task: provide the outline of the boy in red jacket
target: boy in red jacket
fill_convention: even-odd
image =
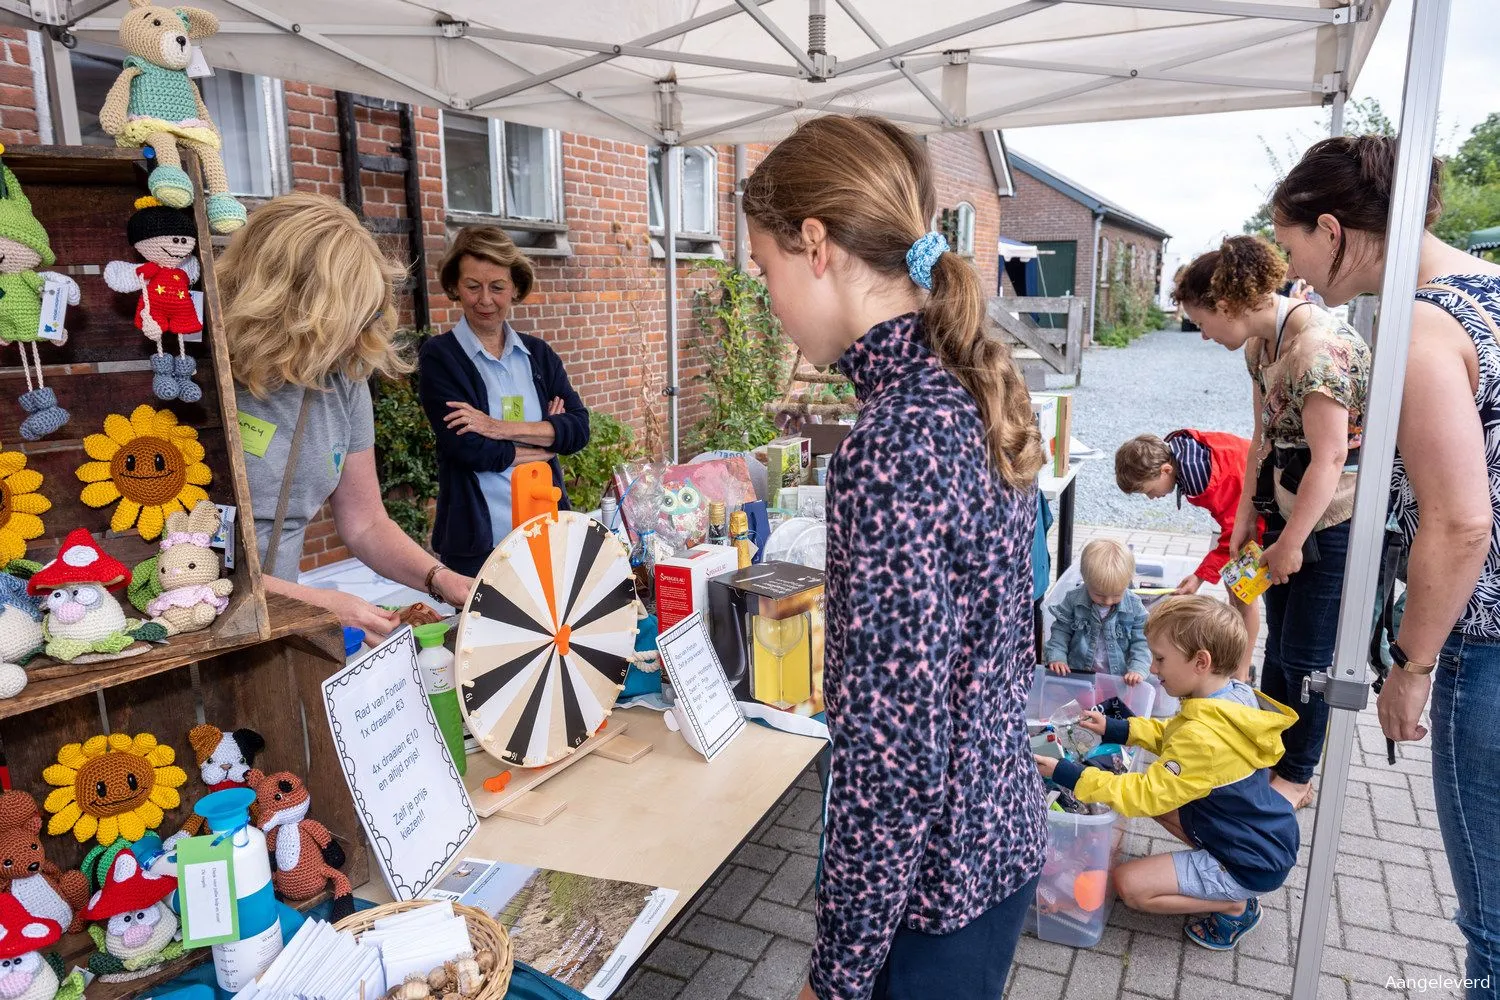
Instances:
[[[1218,583],[1221,569],[1233,558],[1229,547],[1242,490],[1250,442],[1242,437],[1220,432],[1183,429],[1170,432],[1165,439],[1143,433],[1118,448],[1115,458],[1117,485],[1126,494],[1138,493],[1155,500],[1176,492],[1179,508],[1183,499],[1209,512],[1221,529],[1217,545],[1176,589],[1179,594],[1195,594],[1203,582]],[[1249,639],[1235,678],[1247,682],[1259,624],[1258,606],[1241,602],[1231,592],[1227,600],[1241,613]]]

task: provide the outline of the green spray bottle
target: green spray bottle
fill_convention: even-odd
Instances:
[[[440,622],[413,627],[413,633],[421,648],[418,659],[426,695],[455,765],[460,775],[466,774],[466,755],[464,743],[464,727],[456,689],[454,654],[445,647],[444,641],[449,625]]]

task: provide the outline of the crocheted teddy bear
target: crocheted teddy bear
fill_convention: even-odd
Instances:
[[[192,57],[192,41],[217,34],[219,20],[209,12],[190,7],[155,6],[148,0],[130,0],[131,11],[120,20],[119,35],[122,47],[128,52],[122,72],[111,88],[99,115],[100,127],[122,147],[151,147],[157,164],[146,179],[152,195],[164,205],[182,209],[192,204],[195,186],[181,166],[179,143],[194,151],[203,163],[207,192],[206,211],[212,232],[223,234],[234,232],[246,223],[246,209],[231,196],[221,152],[222,141],[198,89],[186,71]]]
[[[80,870],[60,870],[56,864],[47,860],[41,843],[42,817],[35,799],[24,790],[0,791],[0,892],[8,892],[21,902],[29,913],[54,921],[71,933],[82,929],[83,921],[80,914],[90,894],[87,880]]]
[[[28,390],[18,399],[27,415],[18,431],[25,440],[36,441],[62,428],[71,416],[58,405],[54,391],[44,386],[41,360],[37,343],[40,339],[42,293],[47,280],[63,285],[69,306],[80,302],[79,286],[72,278],[54,271],[37,272],[36,267],[50,267],[56,262],[47,233],[32,213],[30,203],[9,167],[0,163],[0,341],[17,344]],[[60,344],[66,340],[66,331],[60,331]]]
[[[129,575],[125,566],[99,548],[85,528],[72,531],[65,539],[57,557],[32,576],[26,588],[32,596],[46,592],[46,613],[43,623],[46,654],[61,661],[74,661],[86,656],[92,660],[120,657],[138,643],[166,641],[167,630],[158,623],[127,620],[120,602],[108,591],[122,587]],[[145,652],[144,646],[132,652]]]
[[[200,278],[200,266],[195,254],[198,233],[190,214],[162,205],[155,197],[145,196],[134,202],[137,210],[127,222],[127,237],[145,262],[113,261],[106,265],[103,278],[111,289],[120,293],[140,293],[134,323],[157,348],[152,360],[154,394],[160,399],[193,403],[202,399],[202,390],[191,378],[196,372],[196,360],[186,353],[182,335],[200,332],[203,328],[189,290]],[[178,334],[178,355],[174,358],[163,350],[163,336],[169,333]]]
[[[26,582],[9,572],[0,572],[0,698],[16,697],[26,687],[27,679],[24,665],[41,652],[44,644],[41,625],[42,615],[34,599],[27,594]]]
[[[55,944],[61,939],[62,929],[56,921],[30,912],[13,896],[0,894],[0,996],[7,1000],[82,1000],[84,985],[82,972],[76,969],[65,975],[65,965],[56,951],[42,955],[42,950]]]
[[[227,608],[233,585],[232,579],[220,578],[220,559],[209,544],[220,526],[221,516],[217,506],[209,501],[200,501],[189,514],[178,512],[169,516],[157,563],[157,573],[162,591],[147,607],[147,613],[152,615],[152,621],[164,627],[168,636],[204,629]]]
[[[177,878],[143,869],[131,851],[123,850],[115,856],[103,888],[94,893],[84,914],[88,920],[106,922],[90,924],[88,931],[99,951],[89,959],[89,969],[106,982],[123,982],[151,975],[165,963],[181,955],[185,949],[178,937],[179,919],[165,901],[177,887]]]
[[[256,731],[246,728],[225,732],[210,724],[202,724],[189,729],[188,738],[200,770],[201,779],[210,792],[249,787],[247,780],[256,755],[265,748],[264,738]],[[184,824],[180,832],[167,839],[163,846],[170,850],[181,838],[195,836],[205,831],[205,819],[194,812]],[[252,824],[258,820],[258,808],[252,803],[250,816]]]
[[[256,805],[260,818],[257,824],[266,835],[267,845],[274,857],[273,886],[284,899],[298,901],[314,898],[332,883],[332,919],[336,921],[353,912],[352,887],[347,877],[340,870],[346,859],[342,848],[323,824],[307,818],[311,803],[310,793],[301,779],[287,770],[268,775],[258,770],[250,770],[246,777],[247,784],[256,791]]]

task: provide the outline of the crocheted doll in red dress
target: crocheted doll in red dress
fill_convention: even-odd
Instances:
[[[192,216],[180,210],[167,207],[148,195],[135,201],[137,210],[127,222],[127,237],[145,262],[113,261],[106,266],[104,280],[117,293],[141,293],[135,316],[136,325],[157,347],[152,361],[154,394],[162,400],[199,401],[203,391],[191,378],[196,372],[196,360],[187,354],[181,336],[203,330],[189,287],[198,281],[201,268],[195,255],[198,237]],[[178,335],[178,356],[174,358],[163,350],[162,338],[170,332]]]

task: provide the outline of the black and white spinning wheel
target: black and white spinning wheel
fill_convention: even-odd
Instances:
[[[626,547],[598,521],[577,512],[538,515],[507,535],[485,563],[459,624],[456,642],[460,705],[469,728],[489,754],[514,765],[537,768],[565,757],[597,731],[611,711],[633,657],[637,622],[634,583]]]

